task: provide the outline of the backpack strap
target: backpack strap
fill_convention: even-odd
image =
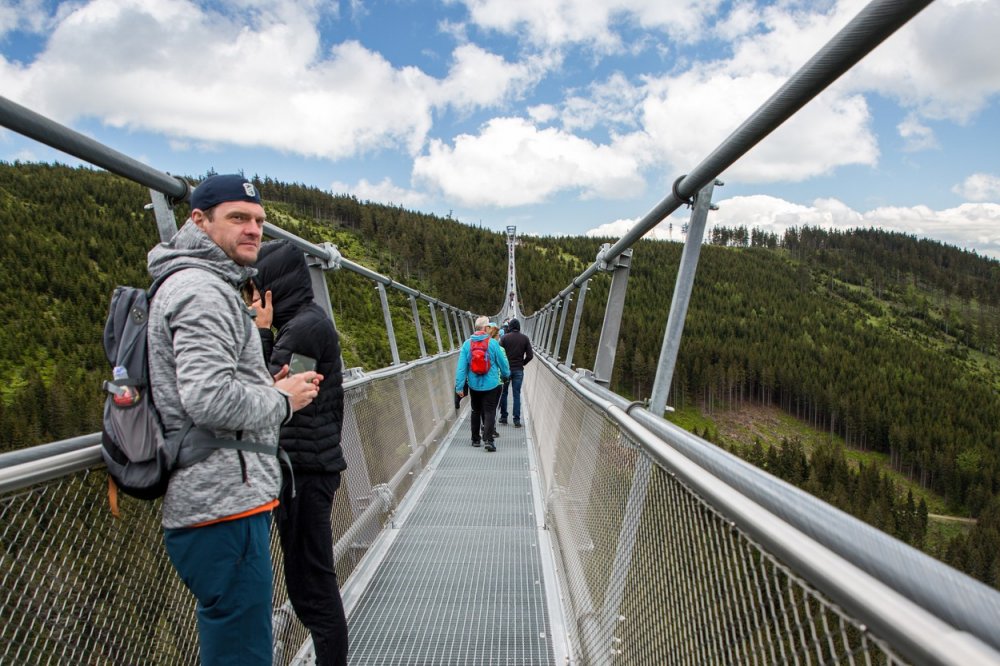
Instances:
[[[277,445],[268,445],[244,439],[224,439],[215,437],[205,429],[195,427],[191,419],[187,418],[181,429],[170,434],[170,439],[179,442],[178,447],[179,451],[177,467],[185,467],[205,459],[216,449],[227,449],[275,456],[288,467],[293,485],[292,497],[295,497],[294,476],[290,459],[285,451]],[[201,265],[190,263],[182,263],[172,267],[152,283],[147,291],[147,300],[151,302],[154,295],[166,280],[175,273],[188,268],[204,269]],[[243,343],[244,349],[256,327],[248,310],[243,308],[245,333]],[[108,386],[105,381],[105,389],[112,393],[116,393],[114,386]],[[183,455],[186,448],[188,455]]]
[[[205,459],[216,449],[226,449],[275,456],[288,468],[292,485],[292,497],[295,498],[294,473],[290,459],[286,451],[277,445],[269,445],[249,440],[216,438],[208,431],[202,428],[193,427],[193,423],[188,419],[183,428],[172,435],[180,435],[182,446],[181,450],[188,449],[191,453],[184,462],[178,464],[179,467],[188,466]]]

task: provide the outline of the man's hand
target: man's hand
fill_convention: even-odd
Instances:
[[[262,328],[271,329],[273,321],[273,300],[271,290],[267,290],[258,300],[254,300],[252,305],[256,313],[255,323],[258,328]]]
[[[313,371],[304,372],[291,375],[287,375],[287,365],[278,374],[285,373],[285,377],[276,381],[275,386],[288,394],[290,398],[292,411],[297,411],[310,404],[318,396],[320,382],[323,380],[323,376]]]
[[[460,399],[464,397],[465,394],[464,391],[459,391],[455,393]]]

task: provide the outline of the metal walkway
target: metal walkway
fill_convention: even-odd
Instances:
[[[349,588],[343,594],[349,616],[351,665],[486,664],[555,664],[562,634],[548,542],[534,460],[526,428],[498,425],[497,453],[470,446],[469,409],[464,405],[465,412],[450,431],[447,440],[397,511],[391,526],[371,550],[369,572],[359,571],[357,587],[363,588],[356,598]]]

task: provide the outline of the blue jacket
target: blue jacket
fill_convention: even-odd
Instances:
[[[488,348],[491,370],[482,376],[471,372],[469,368],[470,358],[470,340],[483,340],[489,336],[484,332],[478,332],[463,343],[457,363],[455,389],[456,394],[464,391],[465,385],[468,381],[469,388],[478,391],[488,391],[499,386],[501,378],[506,380],[510,375],[510,369],[505,353],[496,340],[491,339]],[[494,370],[499,368],[499,376]]]

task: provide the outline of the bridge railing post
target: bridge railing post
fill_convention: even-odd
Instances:
[[[312,291],[314,300],[330,318],[336,330],[336,322],[325,274],[327,270],[339,270],[341,257],[337,246],[330,243],[325,243],[321,245],[327,252],[327,259],[321,259],[306,252],[305,255],[309,269]],[[341,344],[341,368],[342,372],[346,369],[343,360],[343,348]]]
[[[442,353],[443,351],[442,341],[439,328],[435,307],[434,302],[428,301],[429,308],[432,322],[432,326],[434,333],[438,353]]]
[[[606,269],[612,271],[612,279],[594,365],[594,378],[600,385],[609,386],[613,370],[630,270],[632,248],[628,248],[616,257],[604,257]]]
[[[446,307],[442,307],[442,317],[445,327],[449,345],[449,350],[454,350],[455,346],[451,328],[450,310]]]
[[[688,233],[682,253],[662,344],[648,410],[658,416],[662,416],[665,411],[691,294],[693,286],[708,213],[712,208],[711,199],[715,185],[722,185],[722,181],[712,181],[699,191],[692,210]]]
[[[559,324],[554,349],[554,357],[558,362],[559,356],[559,352],[561,348],[561,343],[566,322],[568,309],[571,299],[571,292],[565,295],[562,300],[561,307],[560,323]]]
[[[568,367],[573,367],[573,362],[576,344],[584,306],[585,297],[589,283],[589,279],[585,279],[579,288],[579,295],[577,301],[567,352],[565,363]]]
[[[563,303],[561,299],[556,299],[553,304],[553,308],[551,314],[551,324],[548,336],[547,348],[550,356],[557,359],[557,350],[555,346],[560,315]]]
[[[385,287],[381,282],[377,282],[376,286],[379,293],[380,300],[384,318],[385,326],[390,347],[393,365],[400,365],[400,359],[392,320]]]
[[[152,204],[151,205],[157,225],[160,238],[162,242],[169,242],[178,230],[177,220],[170,201],[166,195],[161,192],[151,188],[150,192]]]
[[[409,298],[411,305],[418,344],[421,358],[426,357],[427,355],[423,334],[416,296],[409,294]]]
[[[451,320],[455,331],[455,346],[460,347],[465,337],[464,332],[460,326],[457,311],[453,310],[450,313]]]
[[[543,324],[539,343],[544,353],[549,354],[549,345],[548,343],[552,327],[553,315],[553,307],[551,303],[545,307],[543,314]]]

